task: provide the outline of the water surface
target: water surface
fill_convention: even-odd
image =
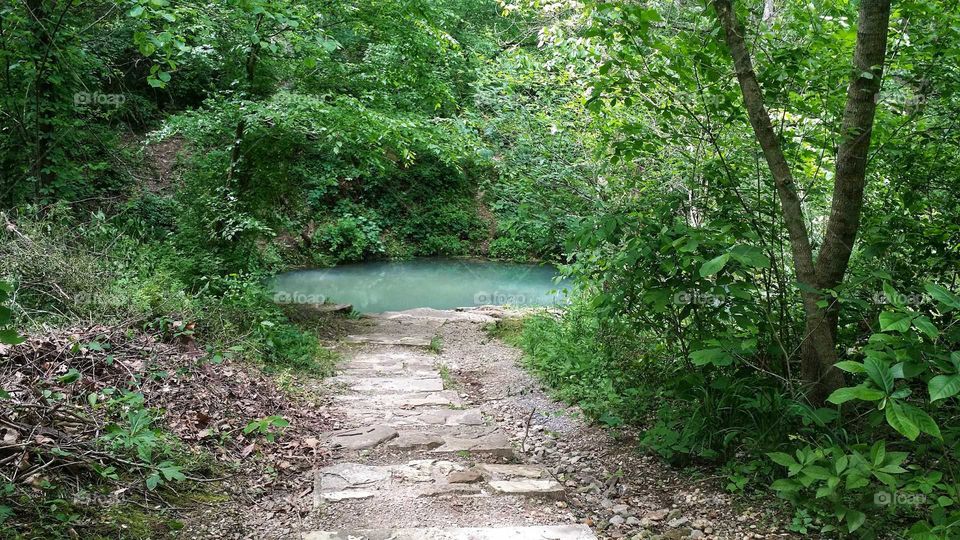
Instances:
[[[563,300],[563,290],[567,283],[555,283],[556,269],[548,265],[531,265],[486,261],[447,259],[415,259],[410,261],[376,262],[346,265],[325,269],[299,270],[278,275],[273,282],[274,300],[284,303],[320,303],[326,301],[352,304],[357,311],[370,313],[426,307],[444,309],[491,304],[519,306],[544,306],[557,304]]]

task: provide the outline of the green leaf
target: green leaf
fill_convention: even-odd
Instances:
[[[936,300],[949,307],[955,309],[960,309],[960,296],[957,296],[947,289],[939,285],[931,283],[927,283],[925,286],[926,291]]]
[[[876,389],[867,387],[861,386],[841,388],[835,391],[828,397],[827,401],[838,405],[856,399],[867,401],[876,401],[885,397],[884,393]]]
[[[901,404],[895,401],[891,401],[885,408],[885,415],[888,424],[905,437],[913,442],[920,434],[920,428],[917,426],[906,412]]]
[[[928,384],[928,389],[930,396],[930,401],[934,402],[941,399],[945,399],[953,396],[960,392],[960,374],[954,374],[952,375],[940,375],[932,378]]]
[[[899,308],[905,307],[903,300],[903,298],[896,289],[886,282],[883,282],[883,288],[885,297],[888,302]]]
[[[894,375],[887,364],[878,358],[872,357],[868,357],[864,362],[864,367],[867,375],[874,384],[884,390],[885,394],[891,394],[894,384]]]
[[[763,252],[761,248],[755,246],[743,245],[736,245],[731,251],[731,256],[744,265],[756,268],[770,268],[770,260]]]
[[[846,515],[846,522],[848,526],[848,531],[852,533],[861,527],[864,523],[866,519],[866,515],[862,512],[850,509],[848,509]]]
[[[892,331],[905,332],[909,330],[913,319],[913,315],[907,313],[886,311],[879,314],[879,319],[881,331]]]
[[[135,18],[138,17],[144,13],[144,9],[143,6],[141,6],[137,5],[128,11],[128,16]]]
[[[815,465],[808,465],[802,469],[802,473],[812,478],[819,480],[826,480],[832,476],[830,472],[825,468],[821,466]]]
[[[733,357],[722,348],[712,348],[691,352],[689,356],[692,362],[698,366],[702,366],[710,364],[721,367],[732,365]]]
[[[700,277],[707,277],[715,274],[722,270],[729,260],[731,255],[727,254],[723,254],[703,264],[699,271]]]
[[[796,481],[791,479],[778,479],[773,482],[770,487],[775,491],[788,492],[793,492],[798,491],[803,488],[803,485]]]
[[[778,464],[788,468],[792,466],[797,464],[793,457],[788,454],[780,452],[772,452],[766,454],[771,460]]]
[[[837,368],[849,373],[853,373],[857,374],[867,372],[863,364],[859,362],[853,361],[841,361],[834,364]]]
[[[71,368],[67,373],[61,376],[57,379],[59,383],[64,384],[71,384],[81,379],[81,374],[77,369]]]
[[[939,426],[929,414],[916,406],[904,403],[902,406],[905,414],[921,431],[939,440],[943,440]]]
[[[925,316],[919,316],[913,320],[913,325],[920,331],[927,335],[932,340],[936,340],[939,335],[939,331],[929,318]]]
[[[13,329],[2,329],[0,332],[0,344],[17,345],[22,343],[26,340],[21,336]]]
[[[159,473],[154,473],[147,477],[146,482],[146,487],[151,491],[155,490],[159,484],[161,480]]]

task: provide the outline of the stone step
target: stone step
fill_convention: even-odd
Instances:
[[[443,380],[435,374],[433,377],[368,377],[338,376],[331,379],[331,383],[347,385],[354,392],[392,393],[437,392],[444,390]]]
[[[330,531],[314,531],[303,536],[304,540],[596,540],[595,536],[586,525],[559,525],[557,526],[531,526],[476,528],[421,528],[399,529],[377,529]]]
[[[514,458],[513,447],[506,435],[498,430],[488,434],[477,437],[465,437],[443,436],[442,440],[443,444],[431,450],[432,454],[446,454],[489,455],[507,458]]]
[[[437,376],[438,370],[434,361],[421,361],[369,362],[352,360],[340,366],[339,371],[343,375],[359,377],[384,376],[409,376],[413,377],[430,376]]]
[[[375,395],[346,394],[337,396],[337,400],[343,402],[345,410],[354,409],[381,410],[408,409],[445,407],[452,408],[463,408],[463,401],[455,391],[447,390],[438,392],[420,392],[386,393]]]
[[[507,495],[515,495],[533,497],[562,498],[565,492],[563,486],[558,482],[552,479],[547,480],[521,479],[519,480],[492,480],[487,483],[495,492]]]
[[[564,494],[563,486],[551,478],[537,479],[530,478],[506,479],[502,476],[490,479],[487,467],[497,467],[497,464],[486,464],[468,468],[461,463],[439,459],[417,459],[402,464],[382,465],[368,465],[360,463],[339,463],[315,471],[314,492],[319,499],[329,502],[335,502],[382,497],[398,500],[444,495],[509,495],[527,497],[562,498]],[[547,477],[545,469],[542,474]]]
[[[359,423],[368,424],[380,424],[394,427],[417,426],[481,426],[485,424],[480,409],[456,409],[444,408],[442,409],[399,409],[384,411],[379,409],[369,410],[352,410],[346,411],[346,417]]]
[[[336,431],[324,434],[323,438],[330,447],[334,449],[360,450],[372,448],[382,443],[395,438],[398,436],[397,430],[391,427],[382,425],[371,425],[358,428]]]

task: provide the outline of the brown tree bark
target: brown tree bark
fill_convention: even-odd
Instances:
[[[841,144],[838,150],[834,190],[830,216],[824,242],[815,260],[792,172],[773,128],[745,41],[743,27],[733,9],[732,0],[713,0],[714,5],[735,70],[748,117],[772,175],[781,203],[781,213],[789,235],[795,270],[800,285],[805,317],[805,330],[801,348],[801,375],[808,386],[808,397],[812,403],[822,403],[830,392],[843,385],[843,376],[835,367],[838,306],[820,307],[823,296],[817,291],[834,287],[843,281],[859,225],[864,192],[867,156],[885,56],[891,0],[861,0],[852,75],[842,122]]]

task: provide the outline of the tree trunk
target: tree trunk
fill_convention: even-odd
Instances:
[[[242,116],[236,126],[234,142],[231,152],[230,163],[227,175],[227,184],[230,185],[239,177],[240,189],[248,188],[249,170],[245,171],[240,168],[242,157],[242,144],[246,127],[246,121]],[[251,44],[245,63],[246,87],[248,91],[252,90],[255,77],[255,73],[261,47],[261,41]],[[264,20],[264,15],[260,13],[253,32],[258,33]]]
[[[744,30],[733,10],[731,0],[714,0],[714,5],[734,67],[750,122],[773,177],[781,204],[781,211],[789,236],[797,279],[800,284],[805,316],[805,329],[801,347],[801,370],[811,403],[822,403],[831,392],[843,385],[843,376],[836,368],[836,336],[839,305],[831,304],[825,309],[819,305],[824,298],[818,291],[838,285],[843,279],[855,240],[862,207],[867,155],[885,54],[890,5],[890,0],[861,0],[853,73],[842,123],[842,142],[838,151],[833,200],[824,244],[815,262],[795,182],[771,122],[744,38]]]

